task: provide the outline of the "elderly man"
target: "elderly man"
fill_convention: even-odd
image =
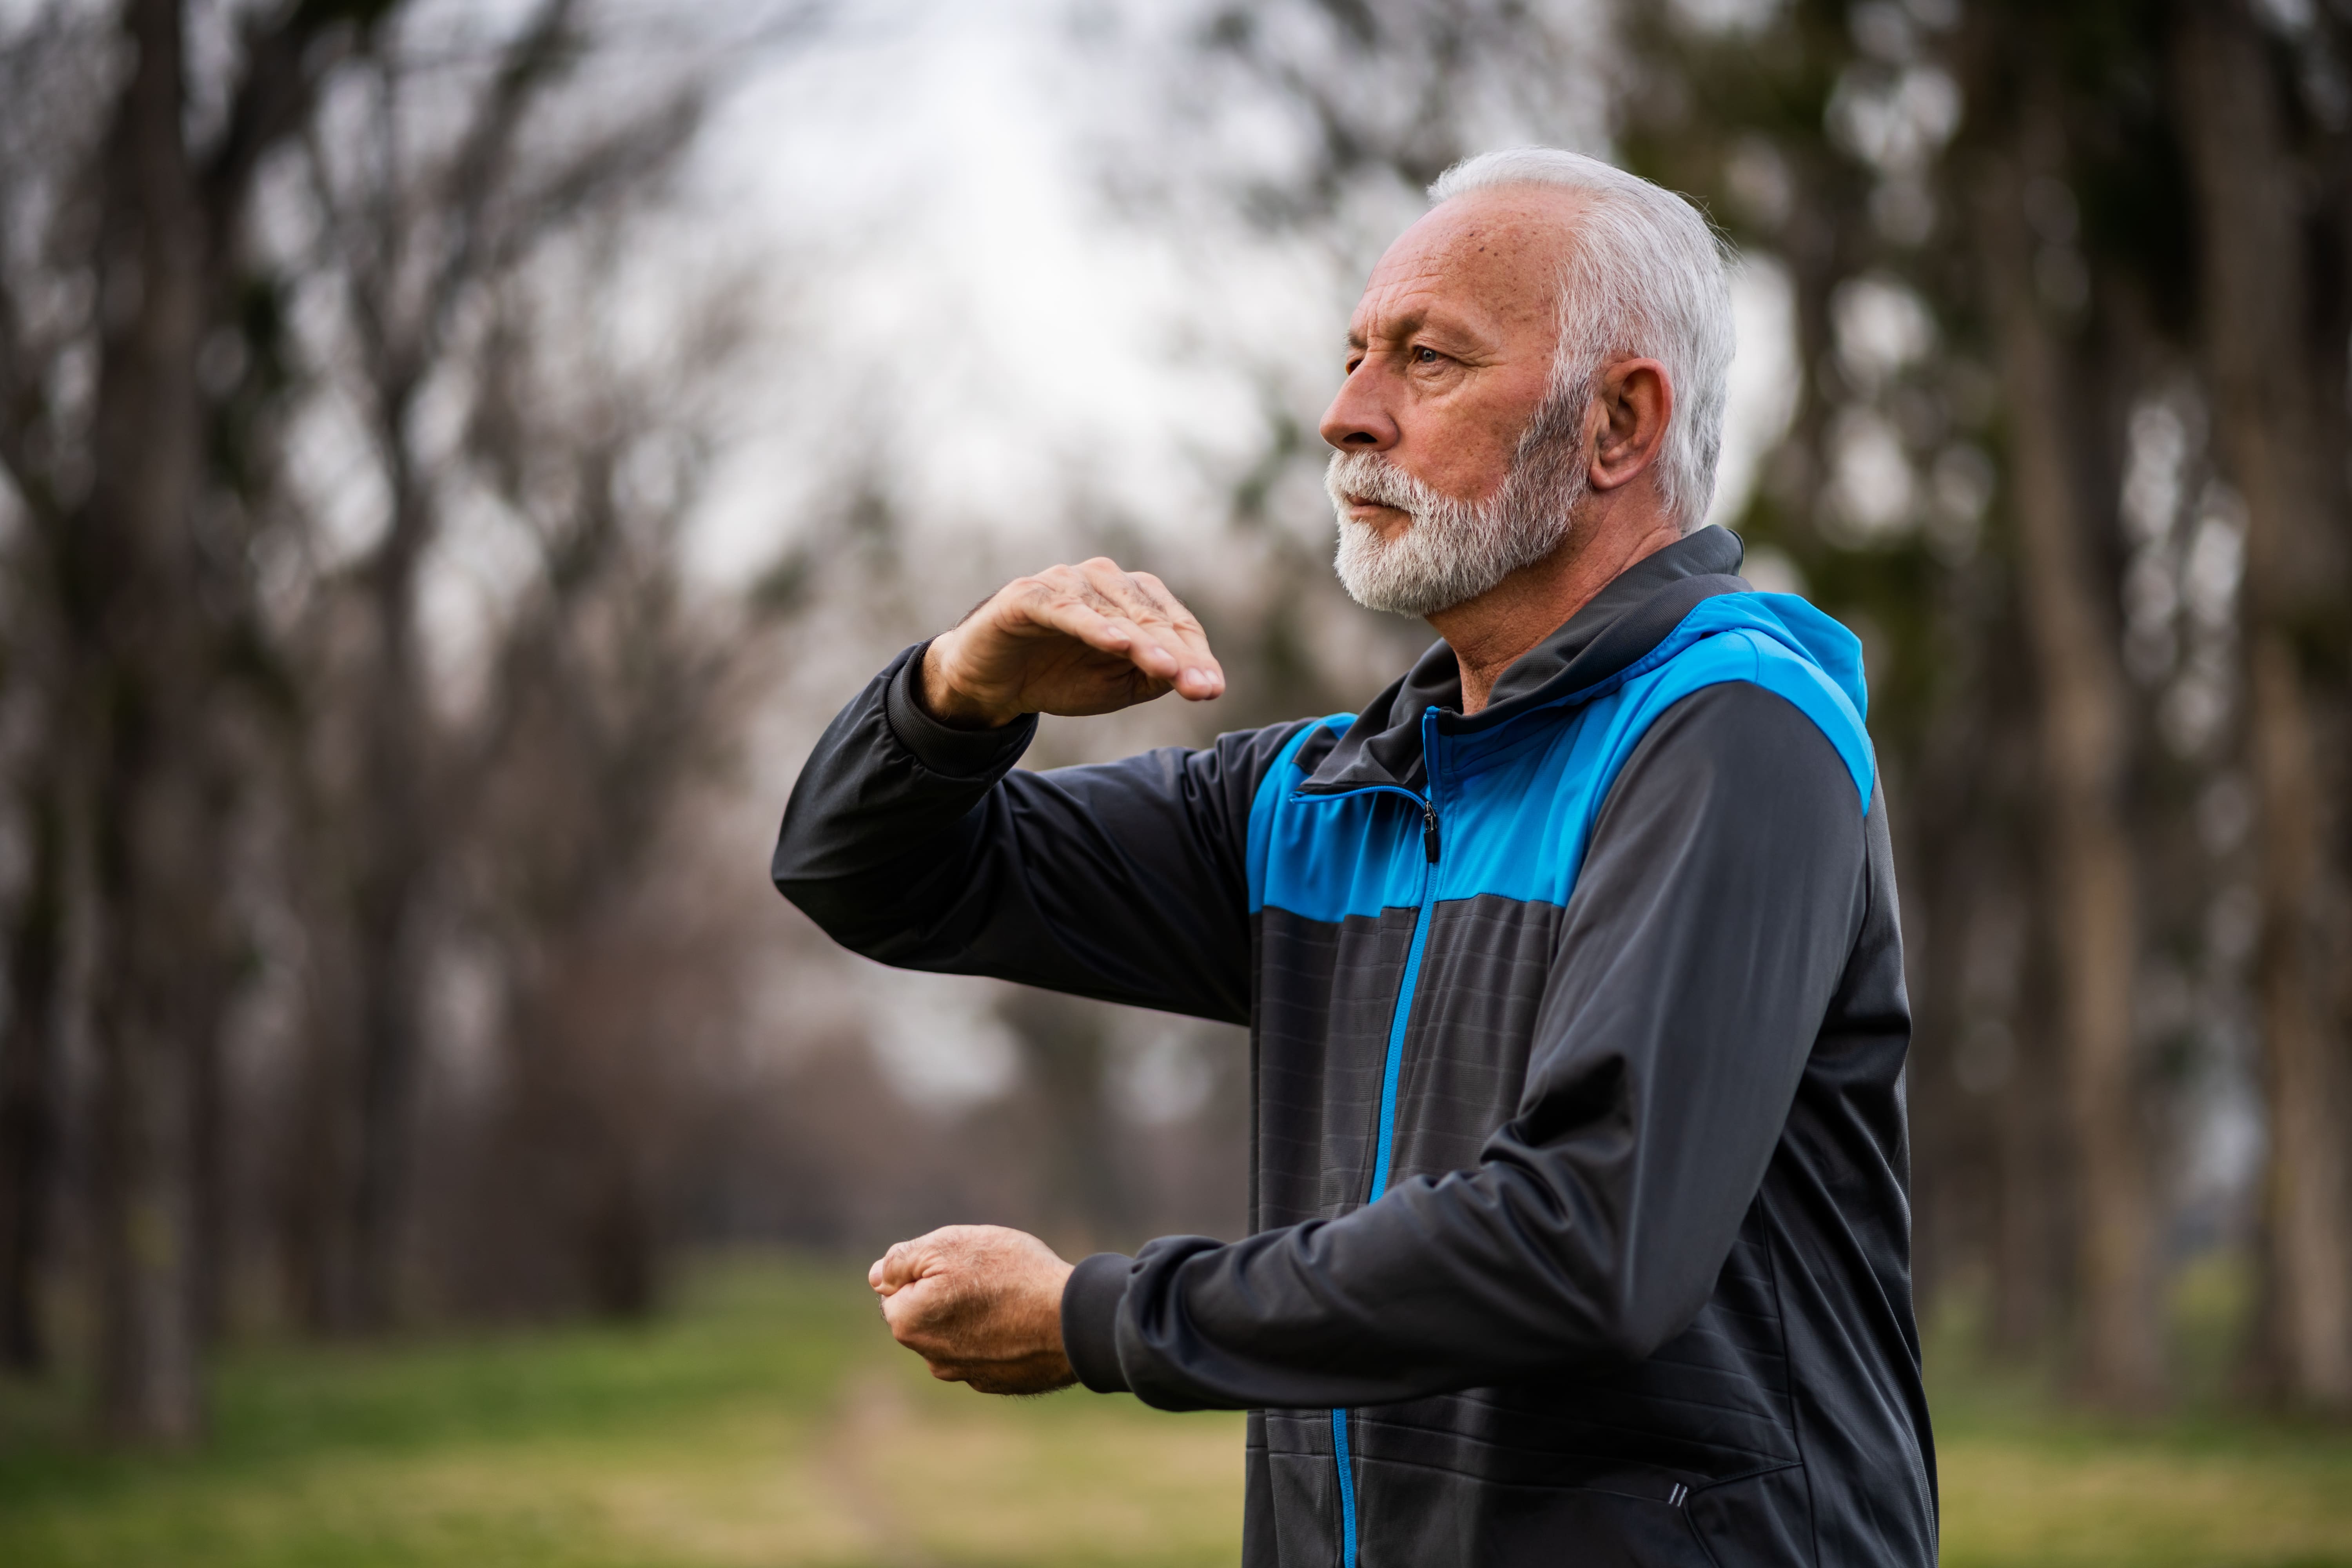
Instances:
[[[1039,713],[1097,714],[1163,695],[1213,700],[1224,681],[1197,622],[1156,578],[1099,559],[1025,577],[883,670],[825,732],[793,794],[772,864],[776,885],[840,942],[888,964],[982,974],[1252,1026],[1254,1233],[1236,1244],[1181,1236],[1069,1265],[1016,1231],[958,1226],[894,1247],[871,1273],[893,1333],[945,1377],[1003,1394],[1082,1384],[1169,1409],[1250,1409],[1244,1557],[1251,1565],[1932,1563],[1935,1478],[1909,1289],[1904,1068],[1909,1030],[1894,881],[1854,638],[1800,601],[1749,591],[1733,537],[1700,523],[1710,498],[1732,342],[1725,265],[1707,226],[1679,198],[1591,158],[1531,149],[1471,159],[1437,182],[1433,207],[1383,256],[1352,321],[1343,384],[1323,422],[1345,586],[1366,605],[1426,618],[1444,639],[1360,714],[1306,720],[1103,766],[1015,773]]]

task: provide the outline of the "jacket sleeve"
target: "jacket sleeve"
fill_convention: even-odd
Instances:
[[[951,730],[929,717],[915,700],[911,682],[925,647],[906,649],[840,712],[817,743],[792,794],[771,866],[776,888],[845,947],[896,967],[992,976],[1083,995],[1238,1023],[1248,1019],[1249,969],[1245,851],[1249,808],[1258,783],[1298,725],[1225,735],[1204,750],[1164,748],[1109,764],[1032,773],[1013,769],[1036,731],[1034,716],[990,732]]]
[[[1406,1180],[1349,1215],[1266,1231],[1233,1245],[1181,1237],[1151,1242],[1136,1259],[1103,1253],[1082,1262],[1062,1298],[1066,1343],[1082,1380],[1096,1389],[1127,1388],[1161,1408],[1341,1406],[1386,1403],[1533,1375],[1572,1373],[1645,1357],[1688,1324],[1709,1296],[1762,1179],[1867,907],[1865,816],[1832,744],[1795,708],[1760,688],[1736,682],[1697,691],[1662,715],[1625,764],[1596,822],[1535,1029],[1526,1085],[1514,1119],[1491,1135],[1475,1169]]]

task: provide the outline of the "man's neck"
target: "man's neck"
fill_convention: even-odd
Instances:
[[[1431,625],[1453,649],[1459,666],[1465,714],[1476,714],[1487,705],[1495,686],[1508,668],[1563,625],[1622,572],[1682,537],[1677,528],[1664,517],[1653,514],[1638,521],[1617,515],[1583,519],[1554,553],[1516,573],[1479,597],[1428,617]]]

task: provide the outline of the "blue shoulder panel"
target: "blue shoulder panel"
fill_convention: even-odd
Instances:
[[[1573,889],[1593,821],[1624,763],[1659,715],[1694,691],[1726,681],[1748,681],[1781,696],[1807,716],[1837,750],[1866,813],[1874,785],[1874,756],[1863,719],[1866,702],[1857,639],[1834,620],[1793,596],[1743,594],[1705,599],[1645,658],[1598,685],[1496,728],[1446,737],[1423,725],[1444,844],[1435,897],[1452,900],[1483,894],[1564,905]],[[1253,801],[1248,840],[1250,908],[1274,907],[1329,922],[1419,902],[1424,862],[1420,797],[1402,789],[1370,789],[1328,796],[1297,797],[1294,754],[1314,725],[1285,752]]]
[[[1280,805],[1303,781],[1297,774],[1296,757],[1318,729],[1326,728],[1343,732],[1356,715],[1341,713],[1302,724],[1295,736],[1283,747],[1254,794],[1246,831],[1246,871],[1249,910],[1254,913],[1265,906],[1265,888],[1273,821]]]

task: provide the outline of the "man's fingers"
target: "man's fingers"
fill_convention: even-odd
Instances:
[[[940,1234],[936,1231],[919,1237],[894,1243],[869,1270],[869,1282],[877,1292],[887,1295],[921,1279],[935,1263],[936,1239]]]
[[[1171,689],[1191,700],[1204,700],[1223,694],[1225,678],[1197,620],[1155,575],[1127,573],[1108,558],[1098,557],[1077,564],[1056,566],[1016,583],[997,597],[993,619],[1000,632],[1025,641],[1023,627],[1061,634],[1097,652],[1121,659],[1144,679],[1142,688],[1124,694],[1121,701],[1146,700]],[[1091,693],[1081,696],[1065,685],[1070,675],[1048,663],[1023,668],[1024,656],[1015,655],[1004,671],[1017,701],[1036,702],[1053,711],[1056,701],[1098,700]]]
[[[1058,1335],[1058,1300],[1071,1268],[1037,1238],[998,1226],[949,1226],[893,1247],[869,1268],[869,1279],[881,1296],[880,1311],[895,1341],[923,1357],[935,1377],[993,1394],[1041,1394],[1076,1381]]]
[[[1198,620],[1157,575],[1147,572],[1117,574],[1125,595],[1137,607],[1129,613],[1177,658],[1181,670],[1176,684],[1182,694],[1199,700],[1221,694],[1224,683],[1222,668],[1210,648],[1205,632]]]
[[[869,1285],[879,1293],[887,1295],[902,1287],[917,1277],[920,1260],[919,1249],[928,1237],[895,1243],[869,1268]]]
[[[1198,621],[1154,574],[1126,572],[1107,558],[1097,557],[1077,568],[1090,604],[1134,628],[1155,652],[1134,659],[1140,669],[1168,683],[1189,700],[1202,700],[1223,693],[1224,679]]]
[[[995,1394],[1038,1394],[1070,1386],[1077,1381],[1066,1357],[1039,1355],[1006,1362],[978,1363],[951,1360],[928,1360],[927,1366],[934,1379],[966,1384],[978,1393]]]
[[[935,1277],[917,1280],[888,1294],[881,1302],[882,1314],[895,1342],[931,1361],[961,1356],[971,1300],[968,1293],[955,1289],[951,1281]]]
[[[932,641],[919,673],[921,701],[935,716],[963,729],[1002,725],[1025,712],[1097,713],[1150,700],[1172,689],[1192,701],[1222,696],[1226,680],[1199,621],[1154,574],[1126,572],[1106,557],[1073,565],[1058,565],[1009,584],[963,623]],[[887,1268],[874,1285],[878,1292],[889,1283]]]
[[[1124,658],[1149,679],[1172,686],[1184,668],[1181,653],[1168,647],[1164,639],[1125,616],[1108,614],[1074,597],[1060,598],[1039,607],[1032,614],[1040,623],[1066,634],[1099,651]]]
[[[869,1282],[876,1290],[886,1295],[905,1284],[908,1277],[906,1271],[905,1258],[908,1242],[894,1243],[869,1268]]]
[[[932,1314],[934,1304],[930,1299],[933,1292],[926,1289],[928,1281],[918,1280],[899,1286],[886,1295],[881,1304],[883,1315],[894,1336],[903,1344],[910,1342],[910,1337],[920,1335]]]
[[[1138,592],[1189,646],[1195,646],[1204,653],[1208,650],[1205,634],[1197,618],[1157,575],[1145,571],[1129,574]]]

